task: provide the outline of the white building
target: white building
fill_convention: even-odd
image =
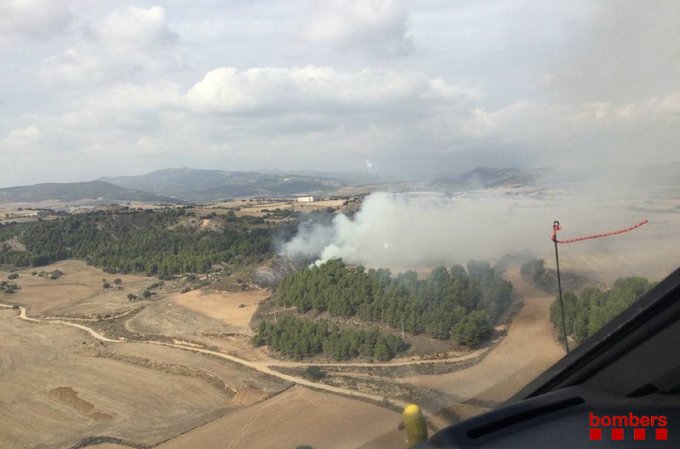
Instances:
[[[305,203],[314,202],[314,197],[312,196],[299,196],[301,197],[297,197],[296,199],[298,203]]]

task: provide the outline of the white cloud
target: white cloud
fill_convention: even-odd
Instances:
[[[208,72],[202,80],[189,89],[187,96],[189,103],[194,110],[203,112],[240,113],[258,113],[269,114],[298,111],[316,112],[351,111],[374,108],[397,108],[401,105],[410,109],[441,104],[451,104],[466,102],[480,94],[476,91],[453,86],[440,79],[430,79],[422,73],[368,69],[355,72],[340,72],[328,67],[307,66],[303,68],[253,68],[242,72],[230,67],[223,67]]]
[[[49,0],[3,0],[0,4],[0,36],[22,35],[30,38],[42,40],[65,31],[74,18],[68,8],[61,2],[56,2]]]
[[[179,36],[170,29],[164,9],[158,5],[146,9],[131,6],[123,10],[116,10],[103,17],[96,17],[86,22],[81,28],[80,39],[58,54],[48,59],[42,70],[42,76],[47,82],[64,81],[74,84],[97,84],[114,82],[120,80],[127,81],[149,75],[161,75],[182,65],[175,51]]]
[[[408,55],[413,49],[413,43],[408,28],[408,17],[401,3],[393,0],[332,0],[318,3],[311,16],[303,28],[303,36],[313,42],[328,44],[343,50],[359,50],[371,56],[393,57]]]
[[[25,147],[40,141],[43,135],[42,131],[36,125],[32,125],[27,127],[12,130],[6,138],[2,141],[3,145],[6,145],[15,149]]]
[[[104,20],[94,31],[99,40],[107,47],[120,51],[136,51],[162,48],[174,45],[178,37],[168,26],[165,10],[160,6],[153,6],[147,9],[131,6],[123,11],[115,11]]]
[[[177,83],[159,81],[144,85],[125,84],[112,87],[78,102],[71,111],[64,113],[61,117],[61,123],[65,126],[87,132],[98,127],[119,129],[122,134],[129,130],[152,127],[157,127],[165,115],[185,109],[185,101]]]
[[[0,51],[7,70],[0,71],[0,152],[22,148],[3,160],[1,183],[35,182],[58,177],[64,180],[162,167],[183,165],[235,169],[287,168],[369,170],[384,174],[430,175],[445,172],[459,172],[477,165],[552,165],[558,163],[602,166],[614,160],[634,164],[677,159],[680,134],[680,66],[676,61],[680,43],[674,20],[677,2],[659,1],[650,6],[624,0],[625,7],[596,6],[586,1],[533,3],[520,0],[399,2],[395,1],[205,2],[167,2],[161,7],[149,2],[9,0],[0,2]]]

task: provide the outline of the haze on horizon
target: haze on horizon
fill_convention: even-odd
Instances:
[[[0,187],[48,182],[82,181],[107,176],[140,174],[161,168],[183,166],[229,170],[325,170],[413,176],[459,173],[476,166],[570,167],[609,173],[611,168],[677,162],[680,127],[680,29],[676,26],[680,5],[675,1],[565,2],[528,2],[519,0],[398,2],[389,0],[267,1],[146,2],[15,0],[0,3],[0,52],[5,69],[0,72]]]

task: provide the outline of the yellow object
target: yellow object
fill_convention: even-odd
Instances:
[[[411,404],[406,406],[402,414],[402,418],[405,430],[406,430],[409,447],[409,449],[427,440],[428,436],[428,433],[425,420],[419,406],[414,404]]]

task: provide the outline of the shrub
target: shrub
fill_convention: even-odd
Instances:
[[[318,381],[325,377],[326,373],[318,366],[313,365],[309,366],[305,369],[305,377],[309,378],[309,379],[314,381]]]

